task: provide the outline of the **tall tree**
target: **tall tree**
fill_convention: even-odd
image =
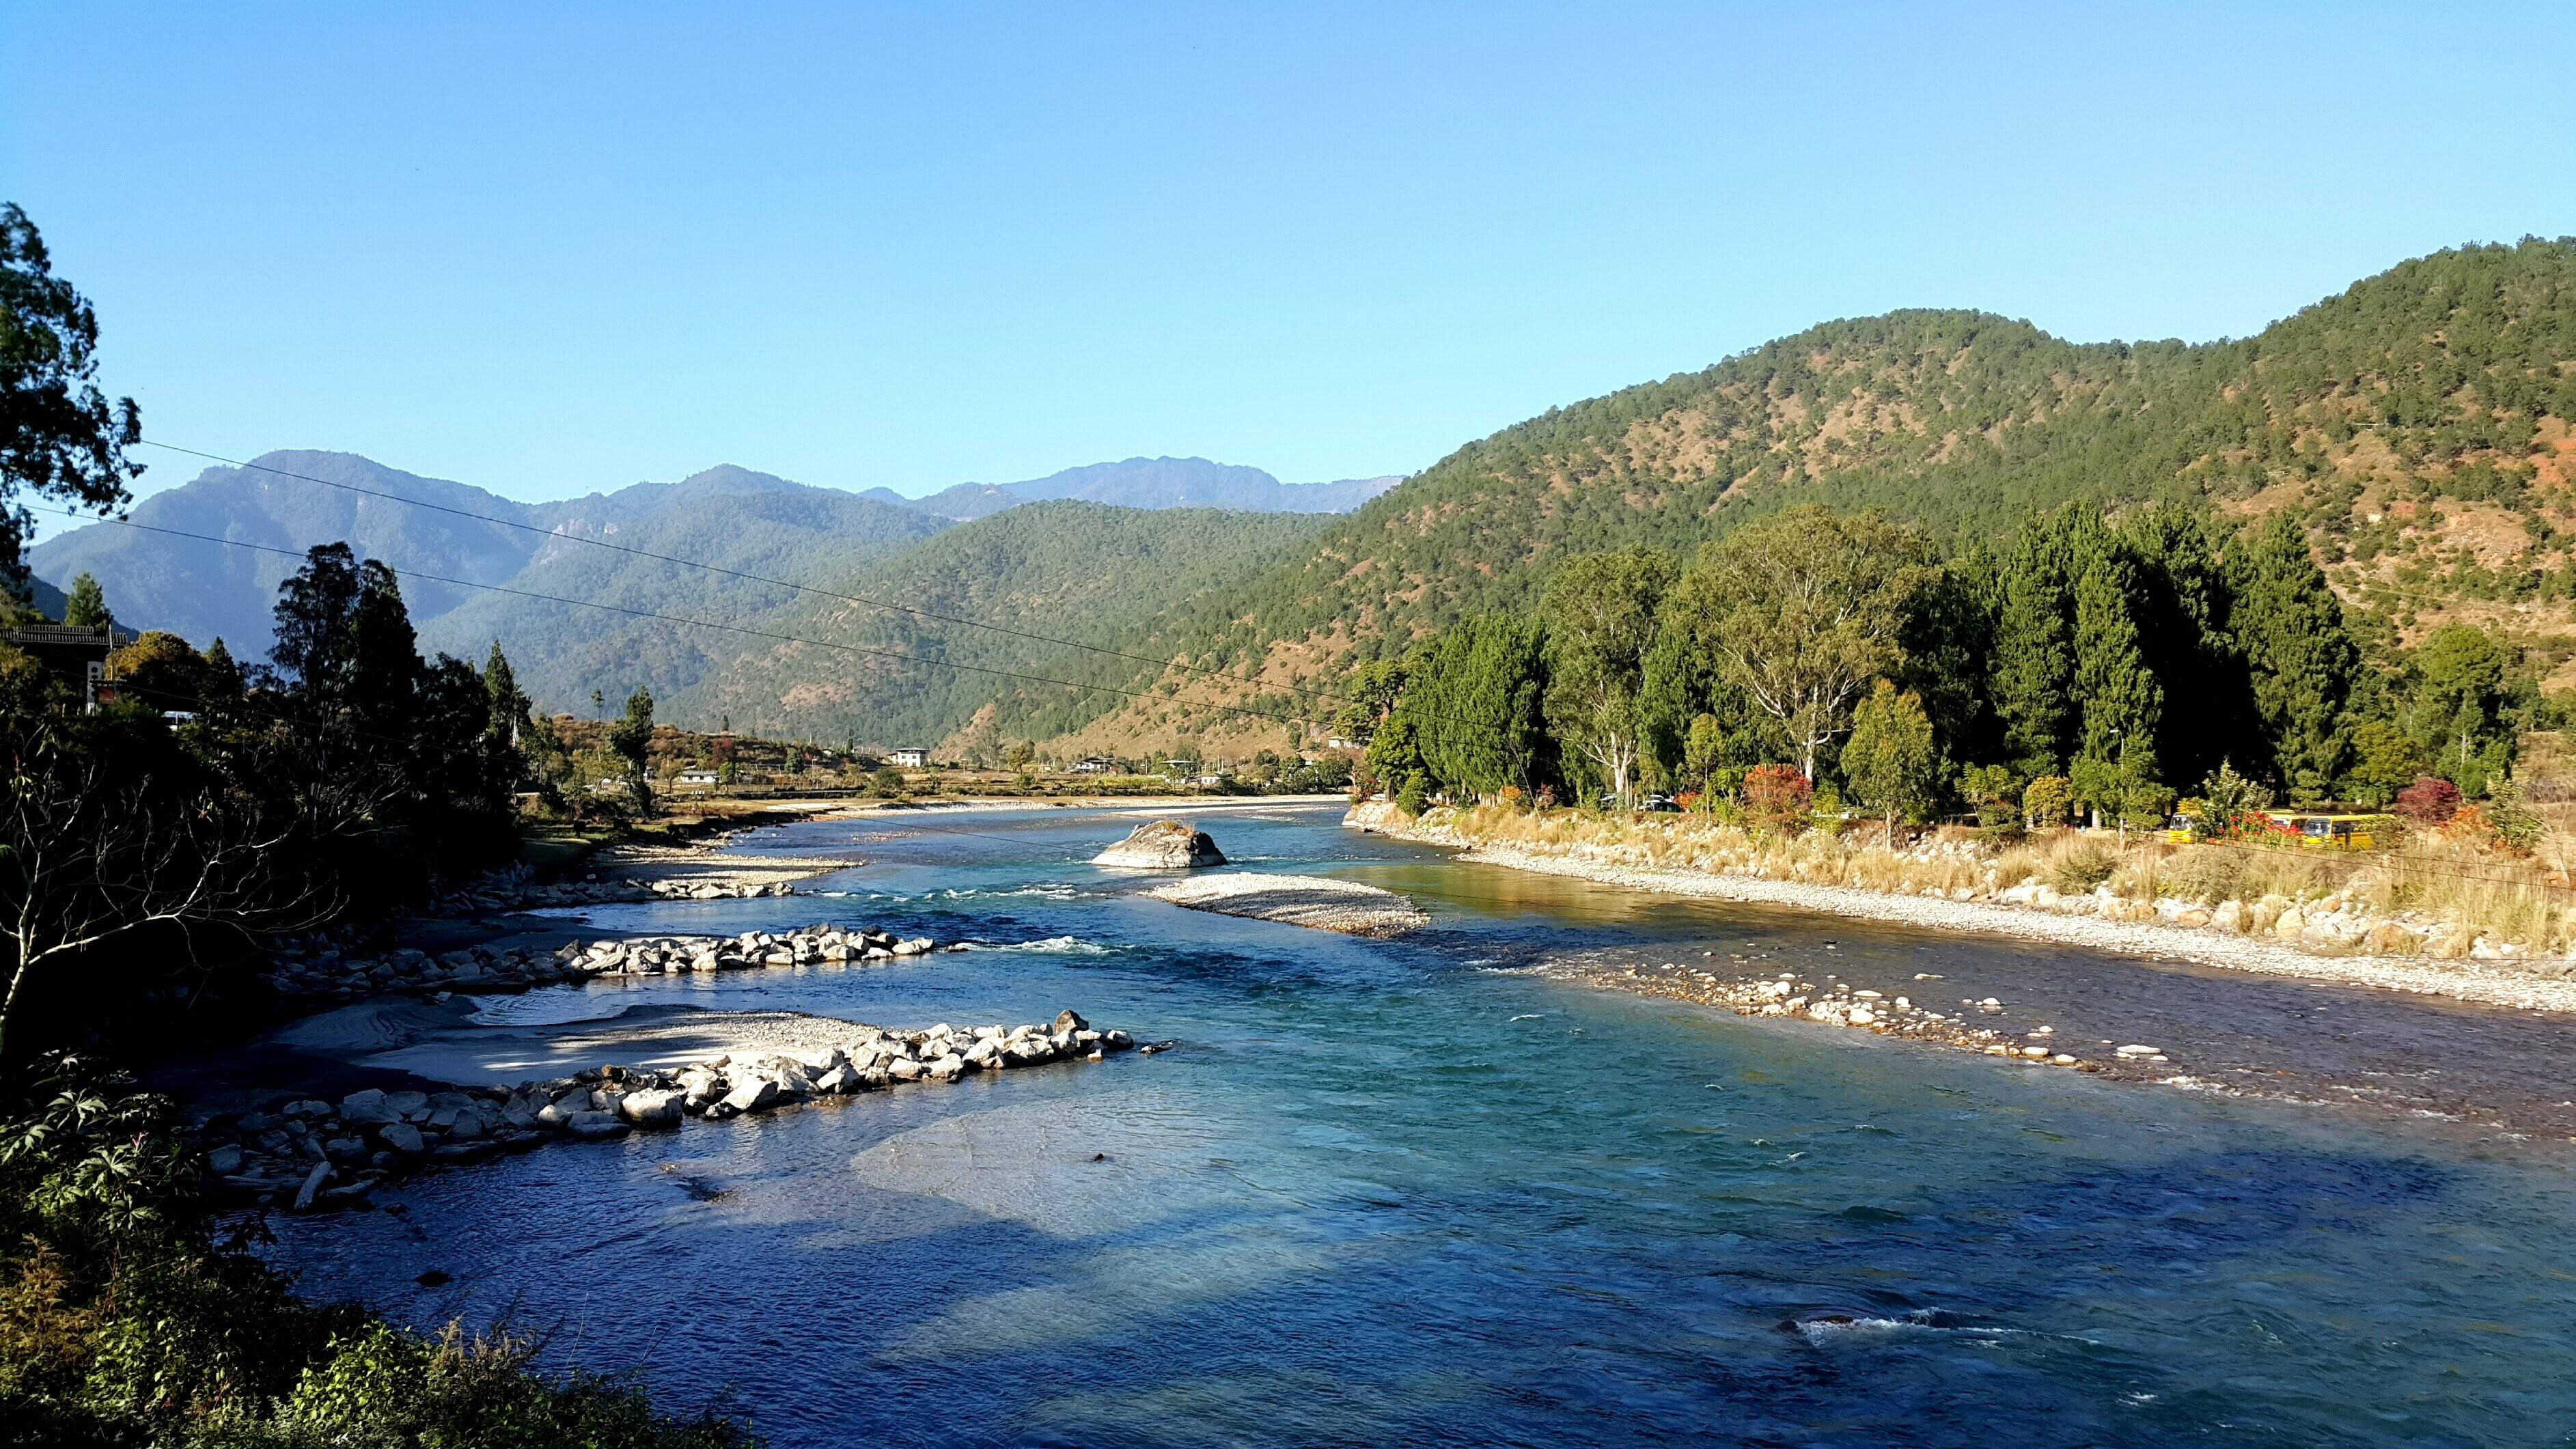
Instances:
[[[75,577],[66,595],[63,623],[71,628],[102,629],[111,626],[112,616],[104,599],[102,588],[93,575],[85,571]]]
[[[1899,691],[1892,682],[1881,678],[1869,697],[1855,708],[1851,732],[1840,757],[1843,775],[1860,804],[1881,812],[1892,840],[1898,816],[1917,817],[1930,809],[1940,784],[1933,725],[1916,694]]]
[[[2472,796],[2484,793],[2489,780],[2509,763],[2514,734],[2504,717],[2509,700],[2508,675],[2513,660],[2508,650],[2483,630],[2460,622],[2437,628],[2415,650],[2411,661],[2417,681],[2408,712],[2414,738],[2434,762],[2436,772]]]
[[[1727,677],[1744,691],[1782,739],[1812,785],[1821,755],[1849,727],[1850,711],[1875,679],[1902,666],[1901,631],[1911,603],[1931,576],[1928,548],[1919,534],[1876,513],[1844,517],[1810,505],[1749,525],[1708,546],[1676,592],[1672,615],[1723,662]]]
[[[2245,665],[2232,636],[2233,597],[2219,558],[2219,543],[2207,513],[2175,503],[2163,503],[2139,510],[2123,521],[2117,539],[2135,568],[2134,610],[2145,660],[2169,701],[2188,700],[2190,707],[2168,709],[2159,728],[2159,760],[2167,779],[2198,782],[2230,758],[2252,758],[2262,752],[2253,742],[2257,727]]]
[[[52,274],[49,254],[36,227],[16,204],[0,202],[0,591],[23,601],[28,577],[21,553],[34,521],[21,495],[107,515],[130,501],[129,484],[145,470],[127,454],[141,442],[139,409],[130,397],[111,403],[97,385],[97,324],[91,305],[67,281]]]
[[[609,748],[626,763],[628,781],[638,813],[650,817],[654,808],[649,772],[649,748],[654,729],[654,701],[649,688],[640,688],[626,700],[623,718],[609,730]]]
[[[2285,786],[2293,801],[2304,805],[2326,798],[2341,775],[2349,748],[2347,709],[2360,665],[2359,651],[2344,622],[2342,607],[2311,554],[2301,525],[2286,513],[2276,513],[2236,542],[2227,560],[2229,584],[2234,596],[2234,633],[2249,666],[2255,708],[2271,752],[2267,773]]]
[[[2163,712],[2163,690],[2147,665],[2132,610],[2135,596],[2133,571],[2117,551],[2104,550],[2079,577],[2075,601],[2076,689],[2081,708],[2081,748],[2070,776],[2077,786],[2078,805],[2124,813],[2137,786],[2158,779],[2158,732]]]
[[[2081,710],[2076,686],[2075,587],[2085,568],[2109,548],[2097,517],[2069,507],[2025,524],[2001,566],[1995,591],[1998,615],[1990,668],[1990,689],[2000,726],[2004,753],[2026,777],[2055,774],[2080,747]]]
[[[1409,720],[1424,767],[1444,785],[1459,794],[1490,799],[1508,785],[1533,794],[1547,765],[1547,737],[1543,704],[1548,684],[1545,635],[1532,618],[1502,612],[1465,621],[1434,642],[1414,666],[1397,710]]]
[[[1655,643],[1658,611],[1678,572],[1672,558],[1660,551],[1640,547],[1578,557],[1560,566],[1549,582],[1541,603],[1551,655],[1546,710],[1559,735],[1600,771],[1613,793],[1626,800],[1643,741],[1645,723],[1641,707],[1646,655]]]
[[[516,751],[529,724],[532,702],[516,683],[515,673],[498,640],[493,643],[483,671],[482,680],[489,702],[489,734],[503,747]]]

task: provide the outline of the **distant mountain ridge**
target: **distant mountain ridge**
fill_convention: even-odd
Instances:
[[[859,492],[806,485],[726,464],[673,483],[644,483],[579,498],[533,504],[334,451],[288,450],[263,454],[246,467],[218,466],[135,505],[134,523],[230,541],[211,543],[102,522],[75,529],[33,546],[28,559],[41,580],[63,585],[83,571],[97,576],[121,622],[171,630],[202,644],[220,636],[245,660],[265,656],[277,588],[311,545],[338,540],[399,567],[466,581],[740,623],[791,600],[794,591],[619,555],[573,541],[592,538],[809,585],[867,568],[952,524],[1043,499],[1082,498],[1136,508],[1223,507],[1249,512],[1317,513],[1355,507],[1400,479],[1287,486],[1260,469],[1169,457],[1097,464],[1014,485],[964,485],[915,501],[878,486]],[[665,647],[666,623],[650,639],[606,612],[482,593],[472,587],[412,580],[405,595],[425,646],[480,657],[494,637],[528,658],[520,679],[543,703],[586,706],[597,677],[667,691],[686,690],[723,655],[721,630],[688,630],[701,644]]]
[[[1262,469],[1214,462],[1203,458],[1138,457],[1063,470],[1043,478],[1008,484],[959,484],[913,501],[913,505],[942,517],[968,521],[1036,500],[1072,499],[1140,509],[1207,508],[1237,511],[1323,514],[1349,512],[1403,481],[1400,475],[1307,484],[1285,484]]]
[[[501,583],[524,567],[543,537],[506,524],[548,526],[550,505],[528,505],[464,484],[404,472],[349,453],[281,450],[258,457],[259,468],[210,467],[189,483],[151,495],[132,508],[134,522],[279,550],[266,552],[127,528],[112,522],[90,524],[36,544],[28,556],[37,573],[64,585],[84,571],[98,578],[118,619],[134,627],[172,629],[202,646],[220,636],[245,661],[263,657],[270,643],[276,587],[299,566],[299,555],[313,544],[345,539],[366,553],[428,572],[483,583]],[[435,617],[461,603],[470,590],[424,583],[407,587],[407,601],[417,618]],[[357,494],[286,474],[301,474],[504,520],[499,525]]]

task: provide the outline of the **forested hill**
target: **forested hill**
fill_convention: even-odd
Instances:
[[[835,592],[1046,636],[1035,640],[837,600],[813,600],[766,626],[808,640],[974,666],[951,670],[801,643],[757,648],[671,705],[679,715],[775,736],[892,747],[937,745],[959,758],[1010,740],[1054,738],[1116,706],[1119,696],[1011,681],[975,668],[1110,686],[1149,686],[1182,642],[1220,630],[1247,581],[1296,551],[1329,521],[1318,515],[1181,509],[1141,510],[1061,499],[1030,503],[950,529],[873,568],[834,580]],[[1127,652],[1143,660],[1090,652],[1075,645]],[[1270,745],[1292,743],[1285,730],[1272,730]]]
[[[2237,515],[2299,509],[2346,592],[2390,607],[2510,611],[2542,635],[2566,625],[2570,470],[2576,466],[2576,241],[2465,248],[2407,262],[2241,341],[2068,344],[2025,323],[1976,312],[1911,311],[1825,324],[1706,368],[1554,410],[1467,446],[1319,534],[1312,544],[1246,589],[1232,625],[1198,643],[1205,660],[1262,661],[1265,683],[1327,683],[1339,660],[1397,651],[1418,634],[1472,613],[1527,602],[1554,563],[1570,555],[1641,542],[1682,550],[1796,501],[1889,510],[1944,535],[2001,535],[2035,511],[2075,499],[2108,509],[2160,497],[2194,501]]]

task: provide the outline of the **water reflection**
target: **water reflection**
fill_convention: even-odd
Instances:
[[[977,818],[974,835],[873,843],[839,899],[652,905],[605,929],[734,930],[828,918],[1022,947],[939,955],[866,971],[781,971],[588,989],[565,996],[825,1011],[890,1024],[1024,1020],[1069,1003],[1099,1021],[1186,1043],[1170,1055],[1002,1074],[614,1144],[561,1147],[415,1183],[399,1196],[407,1211],[289,1222],[283,1251],[319,1290],[364,1293],[414,1323],[515,1311],[564,1363],[633,1364],[675,1405],[724,1391],[778,1442],[1575,1443],[2537,1442],[2570,1427],[2576,1294],[2557,1252],[2576,1216],[2558,1160],[2282,1107],[2009,1070],[1855,1034],[1782,1027],[1490,969],[1577,951],[1763,950],[1841,972],[1913,969],[1928,947],[1958,973],[1995,949],[1455,867],[1432,852],[1334,830],[1330,815],[1204,821],[1227,849],[1279,868],[1348,872],[1423,898],[1436,926],[1411,942],[1368,943],[1168,909],[1077,863],[1080,848],[1129,824],[1056,816]],[[2021,979],[2078,970],[2206,987],[2195,978],[2027,957]],[[783,830],[768,848],[801,852],[820,842]]]

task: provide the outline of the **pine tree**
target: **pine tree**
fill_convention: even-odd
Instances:
[[[2324,800],[2340,776],[2350,747],[2347,707],[2360,666],[2359,651],[2344,623],[2342,608],[2311,555],[2301,526],[2286,514],[2275,514],[2232,548],[2227,571],[2234,597],[2234,635],[2249,667],[2254,704],[2270,754],[2266,774],[2286,787],[2294,803]]]
[[[501,746],[516,749],[529,717],[531,702],[516,684],[515,673],[497,639],[491,648],[482,677],[491,708],[490,736]]]
[[[2075,691],[2074,584],[2086,566],[2109,547],[2097,518],[2069,508],[2026,525],[2001,569],[1998,582],[1999,607],[1990,670],[1990,692],[2001,727],[2003,751],[2023,774],[2034,777],[2056,773],[2080,745],[2080,710]]]
[[[2071,777],[2078,783],[2078,805],[2124,812],[2135,787],[2158,779],[2157,741],[2164,692],[2147,666],[2134,616],[2134,571],[2116,550],[2107,550],[2082,573],[2075,592],[2076,691],[2081,711],[2081,747]]]
[[[103,597],[103,590],[93,575],[85,571],[76,576],[67,594],[63,623],[71,628],[100,629],[110,627],[112,619]]]
[[[2229,758],[2249,758],[2261,754],[2246,668],[2231,635],[2232,596],[2207,514],[2166,502],[2135,513],[2122,524],[2118,540],[2135,569],[2134,613],[2146,662],[2171,703],[2159,730],[2159,761],[2168,779],[2199,781]]]

